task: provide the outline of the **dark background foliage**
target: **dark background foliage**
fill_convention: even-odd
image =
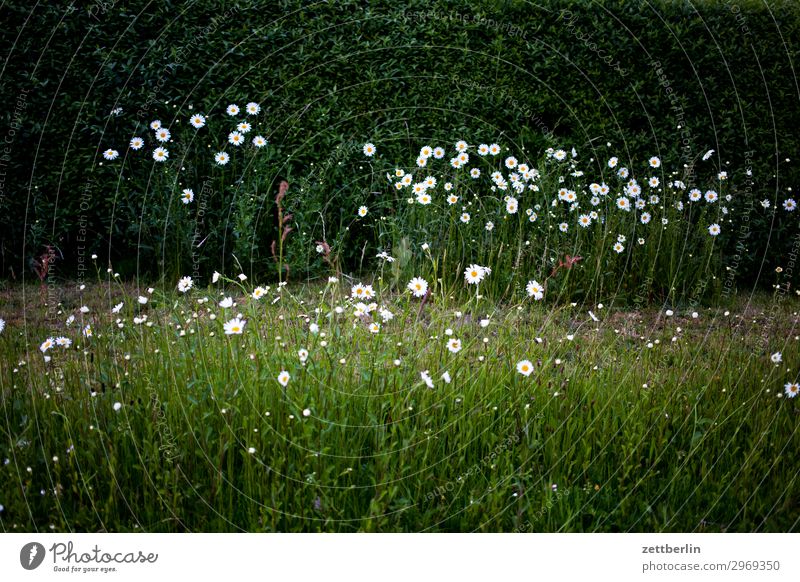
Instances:
[[[303,250],[319,234],[316,219],[304,210],[325,208],[330,229],[354,212],[346,191],[364,169],[358,148],[340,158],[336,146],[374,141],[388,164],[411,157],[422,142],[452,143],[456,139],[499,141],[535,156],[548,145],[576,146],[586,158],[606,159],[610,152],[637,162],[658,154],[668,167],[682,167],[713,147],[719,169],[726,169],[739,191],[737,213],[755,201],[748,229],[725,234],[731,255],[740,245],[739,280],[775,282],[762,274],[785,261],[797,232],[796,219],[776,219],[756,203],[766,197],[778,206],[799,175],[793,161],[799,145],[800,91],[794,65],[800,36],[800,8],[793,2],[598,1],[479,2],[241,2],[164,0],[160,2],[4,3],[2,7],[4,67],[0,75],[4,120],[0,245],[3,277],[19,277],[48,243],[59,249],[61,274],[74,272],[79,251],[97,253],[126,275],[160,275],[177,255],[176,273],[192,267],[186,250],[173,252],[164,215],[176,209],[142,201],[172,187],[157,171],[119,174],[119,168],[100,164],[105,147],[115,147],[124,155],[130,136],[147,134],[146,124],[157,117],[167,125],[188,118],[188,107],[217,116],[229,102],[263,104],[260,129],[271,141],[264,180],[243,194],[210,167],[192,167],[192,153],[209,145],[199,140],[183,161],[195,183],[208,178],[221,185],[207,201],[206,214],[210,228],[203,246],[202,271],[219,267],[246,228],[250,229],[251,263],[266,271],[277,181],[284,178],[294,185],[288,203],[299,226],[286,251],[300,263]],[[355,268],[363,248],[355,243],[344,263]],[[355,242],[370,237],[367,231],[352,234]],[[108,114],[116,106],[125,109],[119,118]],[[743,174],[752,166],[752,182]]]

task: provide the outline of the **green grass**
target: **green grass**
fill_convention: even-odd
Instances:
[[[126,285],[91,285],[80,295],[71,284],[42,295],[36,286],[3,290],[0,314],[9,323],[0,337],[2,411],[0,449],[0,519],[4,531],[790,531],[798,529],[798,399],[779,398],[785,383],[797,380],[798,357],[796,299],[777,296],[739,297],[723,308],[678,307],[673,318],[655,308],[630,312],[611,304],[554,306],[545,302],[494,305],[484,299],[434,296],[427,302],[378,290],[377,302],[396,314],[376,335],[352,316],[352,307],[328,317],[335,306],[345,306],[349,284],[284,288],[256,301],[231,285],[227,291],[238,303],[227,311],[218,307],[220,289],[193,289],[186,295],[156,290],[145,307],[135,303],[140,290]],[[38,344],[56,334],[73,338],[73,346],[48,350],[52,360],[45,364]],[[238,312],[248,321],[242,336],[224,336],[221,323]],[[81,338],[78,306],[89,305],[94,337]],[[465,345],[457,355],[446,350],[447,328]],[[534,362],[535,373],[525,378],[514,367],[524,357]],[[285,389],[275,380],[282,369],[292,376]],[[426,388],[419,374],[428,369],[436,387]],[[147,314],[151,327],[131,323],[136,314]],[[301,347],[311,352],[304,367],[296,354]],[[111,306],[125,300],[121,313],[110,315]],[[781,365],[771,363],[770,353],[783,353]],[[77,322],[66,328],[63,320],[77,312]],[[310,333],[308,322],[319,322],[320,334]],[[449,385],[439,378],[446,369],[453,378]]]

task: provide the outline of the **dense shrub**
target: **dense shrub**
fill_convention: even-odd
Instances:
[[[341,241],[338,257],[344,269],[357,269],[381,247],[372,230],[352,221],[367,183],[376,183],[387,167],[408,159],[423,142],[451,144],[456,137],[500,142],[537,160],[547,146],[577,147],[599,174],[612,152],[631,164],[657,154],[667,167],[686,167],[682,178],[691,183],[695,161],[708,149],[717,150],[711,163],[728,174],[738,213],[747,213],[746,228],[729,229],[720,240],[741,281],[776,281],[764,275],[783,265],[780,282],[793,276],[785,261],[797,244],[797,225],[780,207],[798,174],[789,160],[797,152],[800,90],[794,72],[800,11],[792,2],[691,3],[687,2],[432,2],[242,2],[235,4],[200,0],[190,3],[98,2],[84,9],[11,2],[2,7],[8,61],[0,79],[8,129],[3,159],[2,256],[4,276],[21,274],[48,243],[64,257],[57,267],[61,275],[73,274],[87,255],[97,253],[125,276],[203,272],[239,263],[252,275],[278,277],[270,246],[280,235],[274,201],[280,179],[291,183],[285,204],[295,230],[287,236],[286,259],[294,275],[316,272],[323,260],[314,250],[316,240]],[[226,104],[252,101],[263,107],[253,127],[270,141],[258,156],[237,152],[229,167],[214,167],[211,154],[224,146]],[[146,125],[158,118],[175,135],[169,163],[162,166],[150,161],[151,144],[136,155],[126,155],[131,136],[152,134]],[[382,164],[368,165],[359,149],[366,140],[380,145]],[[191,112],[204,112],[210,121],[202,134],[187,125]],[[192,187],[199,203],[183,207],[178,193]],[[120,159],[105,164],[101,154],[108,146],[120,150]]]

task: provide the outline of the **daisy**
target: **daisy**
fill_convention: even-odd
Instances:
[[[240,110],[238,106],[234,104],[231,104],[227,106],[226,111],[229,116],[234,116],[238,115]]]
[[[628,169],[624,167],[623,167],[619,169],[617,173],[619,177],[625,179],[628,177],[629,173]]]
[[[506,201],[506,210],[509,214],[513,214],[517,213],[518,209],[518,202],[516,198],[512,197],[508,197]]]
[[[618,253],[622,253],[624,250],[624,246],[621,242],[616,242],[613,246],[613,250],[617,252]]]
[[[190,203],[194,200],[194,194],[192,189],[184,189],[182,192],[182,197],[181,195],[182,201],[183,203],[188,205]]]
[[[650,158],[648,163],[651,168],[657,168],[661,166],[661,162],[659,158],[654,156]]]
[[[239,335],[243,333],[244,326],[246,322],[237,317],[228,321],[224,324],[224,331],[226,335]]]
[[[770,201],[767,199],[765,199],[761,201],[761,204],[764,209],[769,209],[771,204],[770,205]]]
[[[651,217],[650,213],[646,212],[645,212],[641,214],[640,220],[642,224],[647,224],[651,221]]]
[[[504,163],[507,168],[512,169],[516,167],[518,162],[516,158],[512,156],[511,156],[507,158],[506,158]]]
[[[380,309],[379,314],[385,323],[393,319],[394,318],[394,314],[390,311],[384,307]]]
[[[494,226],[493,222],[489,221],[488,221],[485,226],[485,230],[490,232],[493,230]]]
[[[796,383],[787,383],[784,388],[785,389],[785,393],[788,398],[793,398],[797,396],[800,391],[800,384]]]
[[[160,120],[155,120],[150,123],[150,128],[153,130],[157,130],[161,128],[161,124]]]
[[[431,377],[428,370],[425,370],[420,373],[421,378],[429,388],[434,388],[434,385]]]
[[[532,280],[527,283],[526,288],[529,297],[533,297],[537,301],[542,299],[543,297],[544,290],[543,286],[539,284],[536,280]]]
[[[194,128],[198,129],[204,127],[206,123],[206,120],[204,116],[200,114],[196,114],[190,117],[190,123]]]
[[[223,308],[228,308],[232,307],[234,302],[233,301],[232,297],[224,297],[223,300],[219,302],[219,306]]]
[[[495,143],[494,143],[489,146],[489,153],[494,156],[499,154],[501,149],[499,145]]]
[[[363,153],[368,157],[373,157],[376,152],[376,147],[371,143],[366,143],[363,147]]]
[[[152,156],[154,160],[158,162],[162,162],[166,161],[169,156],[169,153],[167,149],[162,147],[157,147],[153,152]]]
[[[486,144],[480,144],[477,149],[478,154],[482,156],[486,156],[489,152],[489,146]]]
[[[113,307],[111,311],[114,315],[115,314],[119,313],[124,305],[125,304],[121,302]]]
[[[83,328],[82,333],[85,337],[89,338],[93,336],[93,332],[90,324],[88,324]]]
[[[630,200],[626,197],[621,197],[617,198],[616,203],[617,207],[622,210],[629,211],[630,209]]]
[[[783,202],[783,206],[785,210],[790,212],[794,211],[797,205],[795,200],[793,198],[789,198]]]
[[[699,201],[702,196],[702,194],[700,190],[696,189],[692,189],[689,193],[689,197],[690,201],[694,202]]]
[[[465,213],[467,212],[461,214],[460,219],[462,223],[469,223],[470,219],[470,217],[469,213]]]
[[[254,289],[252,293],[252,297],[257,300],[258,300],[265,295],[266,295],[267,290],[263,287],[259,286]]]
[[[351,297],[354,299],[359,299],[366,298],[366,288],[363,284],[359,284],[355,285],[351,288]]]
[[[419,298],[424,296],[427,292],[428,288],[428,283],[423,279],[419,277],[415,277],[408,283],[407,287],[415,297]]]
[[[307,359],[309,354],[308,350],[307,350],[303,348],[299,350],[298,351],[298,356],[301,362],[306,362]]]
[[[376,322],[374,322],[369,325],[369,331],[374,334],[375,334],[379,333],[380,329],[380,324]]]
[[[613,169],[617,166],[618,162],[618,158],[616,157],[611,157],[608,161],[608,167]]]
[[[563,161],[566,157],[567,155],[565,151],[561,149],[554,151],[553,157],[558,161]]]
[[[659,178],[655,177],[651,177],[648,181],[648,183],[651,188],[654,188],[658,187],[660,183]]]
[[[368,212],[368,208],[365,206],[360,206],[358,210],[358,214],[360,217],[364,217],[366,216]]]
[[[133,137],[130,141],[129,145],[131,149],[135,150],[139,150],[140,149],[144,146],[144,142],[143,138],[139,137]]]
[[[589,215],[583,214],[578,217],[578,221],[579,225],[585,228],[589,226],[591,223],[591,219]]]
[[[280,372],[277,378],[278,383],[285,387],[289,384],[290,376],[288,372],[284,370]]]
[[[770,360],[774,363],[777,364],[781,362],[782,360],[782,356],[781,352],[775,352],[770,356]]]
[[[229,133],[228,138],[229,143],[235,146],[240,146],[244,141],[244,137],[241,133],[237,131],[232,131],[234,132]]]
[[[660,200],[659,196],[655,195],[651,195],[649,198],[649,203],[652,205],[656,205],[658,204]]]
[[[562,233],[566,233],[568,231],[568,227],[569,228],[567,223],[562,222],[562,223],[559,224],[559,229]]]
[[[455,194],[451,194],[447,197],[447,201],[449,205],[453,205],[457,203],[459,199],[458,196],[454,195]]]
[[[433,157],[436,159],[441,159],[443,158],[445,154],[445,150],[444,149],[440,147],[436,147],[433,151]]]
[[[598,196],[593,196],[590,200],[590,204],[591,202],[592,206],[596,206],[600,204],[600,199]]]
[[[191,277],[185,276],[179,280],[177,287],[180,292],[185,293],[191,289],[193,285],[193,281]]]
[[[469,162],[469,155],[465,152],[463,152],[459,154],[456,158],[459,163],[459,166],[463,165]]]
[[[444,382],[448,384],[451,383],[452,379],[448,371],[445,371],[441,376],[441,378]]]
[[[432,155],[433,151],[431,147],[426,145],[421,148],[419,156],[424,158],[428,158]]]
[[[254,102],[249,102],[246,106],[246,112],[250,115],[256,115],[260,112],[260,108],[261,109],[259,104]]]
[[[427,158],[421,156],[417,158],[416,163],[418,167],[423,168],[427,166]]]
[[[703,161],[707,161],[713,154],[715,151],[714,149],[710,149],[703,155],[702,159]]]
[[[217,152],[214,157],[215,161],[219,165],[224,166],[229,162],[230,158],[229,154],[225,152]]]
[[[237,130],[243,134],[244,134],[248,133],[251,129],[251,124],[247,122],[242,122],[237,125]]]
[[[155,139],[163,143],[168,142],[171,136],[171,132],[165,128],[161,128],[155,132]]]
[[[480,169],[476,168],[472,168],[470,171],[470,175],[472,179],[477,179],[479,178],[481,174]]]
[[[52,338],[47,338],[40,346],[39,350],[43,353],[44,353],[50,349],[55,345],[55,340],[51,337]]]
[[[719,224],[715,223],[713,224],[712,224],[708,227],[708,231],[711,236],[716,236],[720,234],[721,230]]]
[[[72,345],[72,340],[68,338],[63,336],[60,336],[55,338],[55,342],[59,347],[68,348]]]
[[[482,266],[475,264],[471,264],[465,269],[464,273],[465,281],[469,284],[479,284],[483,280],[486,275],[486,270]]]
[[[455,149],[459,152],[462,153],[466,151],[468,147],[468,146],[467,142],[463,140],[459,140],[455,145]]]
[[[115,159],[119,156],[119,152],[116,150],[112,149],[108,149],[103,152],[103,157],[107,160],[111,161]]]
[[[718,197],[718,195],[715,191],[711,190],[707,190],[709,191],[706,191],[704,196],[706,201],[709,203],[713,203],[717,201]]]
[[[522,360],[516,364],[516,368],[519,373],[527,377],[533,372],[533,364],[528,360]]]
[[[418,196],[417,197],[417,202],[422,205],[427,205],[431,203],[432,199],[430,195],[426,193],[423,193]]]
[[[452,353],[458,353],[462,348],[461,341],[455,338],[450,338],[447,343],[448,350]]]

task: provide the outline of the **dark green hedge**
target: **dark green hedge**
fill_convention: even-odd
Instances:
[[[611,143],[620,154],[638,161],[657,153],[668,167],[690,161],[712,147],[735,183],[745,186],[744,167],[753,166],[752,197],[780,202],[799,176],[793,161],[800,141],[800,87],[794,70],[800,35],[800,9],[795,2],[570,1],[506,2],[228,2],[227,1],[94,2],[78,8],[14,1],[2,5],[3,53],[9,56],[0,78],[5,114],[0,244],[3,276],[19,276],[47,243],[63,252],[62,273],[74,268],[79,240],[128,273],[159,273],[158,215],[141,228],[117,197],[117,216],[111,216],[111,192],[119,187],[126,200],[148,189],[152,175],[117,184],[117,175],[98,166],[100,149],[114,143],[122,150],[137,126],[157,117],[169,121],[174,107],[218,112],[229,102],[261,101],[277,179],[285,177],[297,184],[315,162],[340,189],[349,177],[336,174],[336,145],[374,140],[388,159],[407,160],[423,140],[452,142],[457,138],[499,140],[534,153],[554,143],[577,146],[589,158],[593,149]],[[739,275],[748,281],[784,262],[795,230],[765,214],[752,220],[752,234],[727,241],[746,244]],[[204,250],[209,269],[236,232],[233,222],[221,223]],[[218,217],[228,216],[224,195],[214,202]],[[320,188],[307,190],[309,196],[330,195]],[[125,110],[118,118],[108,114],[117,105]],[[345,257],[353,267],[360,253]],[[348,158],[347,171],[357,171]]]

